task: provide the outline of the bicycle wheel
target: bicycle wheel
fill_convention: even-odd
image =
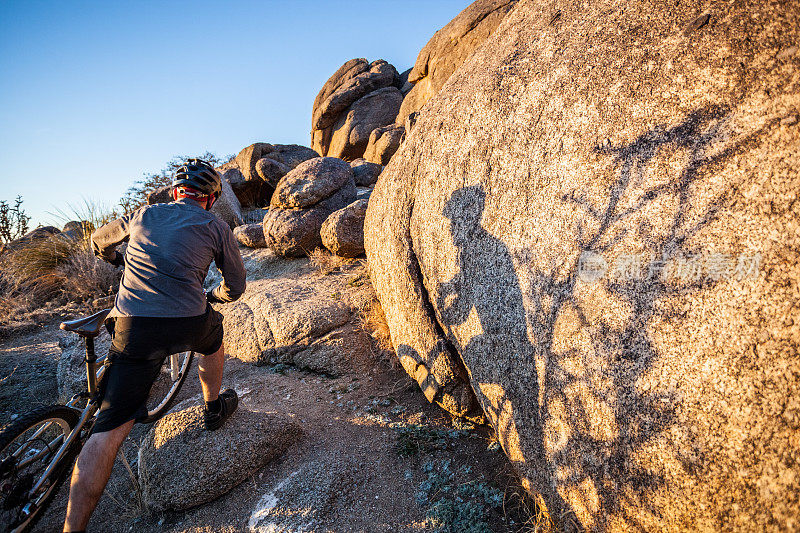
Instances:
[[[0,432],[0,531],[18,533],[29,531],[43,514],[58,489],[69,474],[81,446],[80,439],[76,440],[52,471],[36,493],[32,493],[33,487],[42,476],[61,445],[78,423],[80,413],[66,406],[49,406],[37,409],[6,426]]]
[[[148,415],[142,422],[151,423],[159,419],[169,410],[178,394],[187,376],[195,352],[183,352],[168,356],[162,368],[151,389],[147,403]]]

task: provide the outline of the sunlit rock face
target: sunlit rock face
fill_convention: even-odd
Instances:
[[[468,384],[528,488],[543,496],[553,517],[595,531],[656,530],[790,530],[800,528],[800,251],[800,122],[800,4],[793,2],[657,2],[566,3],[521,0],[474,56],[457,70],[429,105],[378,180],[365,219],[365,242],[370,272],[404,368],[419,381],[428,398],[459,414],[469,409]]]
[[[396,118],[396,124],[403,125],[410,114],[420,110],[441,88],[450,76],[492,33],[515,4],[517,0],[475,0],[442,28],[436,32],[421,50],[412,69],[408,72],[408,80],[413,86],[406,96]]]

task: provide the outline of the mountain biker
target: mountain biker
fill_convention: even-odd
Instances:
[[[220,392],[224,361],[222,317],[208,302],[232,302],[245,291],[245,272],[237,244],[229,227],[209,211],[221,192],[221,177],[210,164],[200,159],[189,159],[176,173],[172,185],[173,202],[146,206],[101,227],[91,235],[94,253],[112,264],[124,266],[123,278],[111,314],[112,344],[107,358],[109,366],[99,392],[102,402],[92,433],[78,458],[72,476],[64,532],[83,531],[108,481],[116,455],[136,420],[146,415],[146,399],[167,355],[190,350],[202,354],[198,367],[205,405],[203,422],[208,430],[218,429],[237,408],[238,398],[233,388]],[[212,259],[222,273],[223,282],[212,291],[204,292],[203,283]],[[129,241],[124,257],[115,247],[125,241]]]

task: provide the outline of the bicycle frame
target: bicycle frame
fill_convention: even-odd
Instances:
[[[29,491],[30,501],[22,510],[29,515],[34,513],[42,501],[49,493],[49,488],[45,488],[45,484],[51,477],[69,451],[84,434],[88,426],[90,430],[96,414],[99,409],[98,388],[107,370],[106,355],[97,358],[95,352],[94,337],[84,337],[86,355],[85,359],[87,382],[86,391],[76,394],[66,403],[67,407],[80,411],[78,423],[66,436],[60,435],[34,456],[25,458],[24,463],[37,461],[46,453],[60,442],[58,449]],[[178,354],[170,355],[169,372],[173,382],[181,376],[181,368],[178,362]],[[31,439],[38,437],[42,434],[55,422],[46,423],[34,433]],[[81,409],[80,404],[83,400],[87,400],[85,406]],[[22,446],[15,454],[22,452]]]
[[[94,417],[99,408],[97,400],[97,385],[102,379],[106,371],[105,356],[98,361],[95,354],[93,337],[85,337],[86,356],[85,360],[87,376],[87,391],[75,395],[66,403],[67,407],[76,408],[81,399],[88,397],[87,403],[82,411],[77,424],[68,435],[40,477],[30,490],[30,494],[36,495],[70,448],[79,437],[86,424]],[[48,423],[36,432],[39,434],[49,427]],[[44,491],[40,497],[34,502],[35,506],[48,491]],[[98,370],[98,363],[101,363]]]

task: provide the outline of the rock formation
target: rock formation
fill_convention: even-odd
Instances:
[[[392,122],[400,108],[403,98],[399,90],[394,87],[386,87],[372,92],[363,97],[350,106],[337,120],[332,127],[332,135],[327,155],[341,158],[349,161],[361,157],[365,151],[373,130]]]
[[[404,136],[405,130],[403,126],[393,124],[374,129],[370,135],[364,155],[364,159],[370,162],[381,165],[386,165],[399,147]]]
[[[272,197],[270,208],[263,221],[265,238],[267,246],[280,255],[293,256],[303,255],[322,245],[319,231],[323,222],[332,212],[344,207],[356,199],[356,189],[352,170],[348,164],[340,159],[329,157],[311,159],[299,165],[280,181]]]
[[[215,304],[215,308],[223,314],[226,352],[228,356],[257,365],[285,364],[333,376],[362,372],[373,365],[370,337],[358,323],[359,303],[369,291],[355,285],[343,291],[341,280],[334,276],[327,276],[311,265],[308,258],[289,259],[275,255],[266,250],[250,250],[243,253],[248,282],[246,291],[238,301],[227,304]],[[207,285],[212,286],[218,283],[219,273],[212,270]]]
[[[243,207],[250,207],[264,205],[268,205],[273,191],[281,177],[302,162],[320,156],[314,150],[300,145],[286,145],[263,143],[255,143],[241,150],[235,159],[236,168],[241,174],[241,179],[235,172],[227,173],[232,169],[226,169],[225,176],[233,187]]]
[[[214,500],[245,480],[271,460],[279,456],[303,435],[300,426],[290,418],[274,414],[252,412],[242,407],[217,431],[207,431],[203,426],[203,406],[195,405],[186,409],[170,413],[157,422],[145,438],[139,452],[138,468],[145,506],[151,511],[184,510]]]
[[[222,179],[230,184],[238,200],[243,208],[250,208],[259,205],[262,201],[262,192],[263,184],[257,180],[246,180],[244,176],[237,166],[219,171]]]
[[[399,110],[403,97],[399,90],[401,86],[401,80],[393,66],[380,59],[369,64],[365,59],[353,59],[341,66],[323,86],[315,100],[312,112],[312,148],[322,156],[328,155],[352,160],[360,157],[363,153],[372,129],[392,123],[394,119],[387,118],[395,108]]]
[[[414,66],[408,75],[408,81],[414,85],[406,95],[396,119],[397,124],[402,125],[409,114],[420,110],[426,102],[438,92],[450,76],[492,33],[515,4],[517,0],[477,0],[471,4],[432,37],[419,53]]]
[[[383,171],[383,166],[379,164],[369,162],[362,158],[360,158],[350,162],[350,165],[353,171],[355,183],[360,187],[370,187],[374,185],[379,175]]]
[[[360,199],[333,213],[326,219],[321,228],[321,237],[323,245],[333,254],[343,257],[357,257],[364,253],[364,241],[363,225],[368,202],[366,199]]]
[[[430,397],[458,414],[466,405],[449,391],[471,388],[528,490],[543,496],[552,516],[569,516],[583,528],[597,531],[788,530],[800,524],[800,385],[799,204],[799,130],[800,4],[687,2],[678,9],[661,3],[553,4],[521,0],[493,34],[431,100],[375,187],[365,219],[365,244],[370,270],[400,361]]]

